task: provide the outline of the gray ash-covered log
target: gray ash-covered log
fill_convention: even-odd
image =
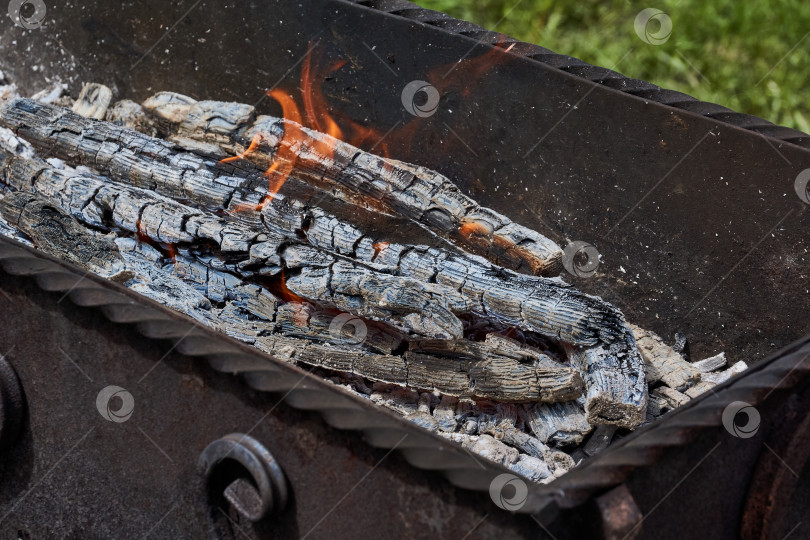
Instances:
[[[490,209],[482,207],[465,195],[446,177],[424,168],[378,157],[325,134],[311,130],[287,119],[256,115],[253,106],[238,104],[196,100],[174,93],[163,92],[155,95],[142,105],[156,120],[159,127],[166,135],[218,145],[230,154],[237,154],[266,168],[279,160],[288,160],[296,175],[316,183],[338,188],[354,201],[383,206],[393,213],[403,215],[427,226],[439,234],[494,259],[496,263],[517,270],[542,275],[554,275],[562,269],[562,250],[552,241],[536,232],[521,226]]]
[[[639,392],[643,364],[621,313],[610,304],[572,289],[560,281],[511,273],[505,269],[476,263],[469,257],[455,257],[402,246],[402,250],[388,249],[382,253],[398,253],[398,268],[411,252],[422,260],[410,260],[414,272],[434,267],[433,276],[422,275],[422,280],[409,280],[414,286],[405,288],[393,285],[404,282],[384,272],[374,274],[372,282],[361,277],[374,271],[358,267],[356,261],[337,260],[334,253],[326,255],[300,247],[289,250],[295,255],[307,254],[287,284],[296,295],[331,302],[334,307],[372,317],[390,316],[412,332],[441,337],[460,337],[459,314],[469,313],[503,327],[517,327],[571,343],[589,346],[588,362],[577,364],[589,371],[586,409],[594,420],[633,427],[645,419],[646,392]],[[112,178],[170,197],[189,200],[200,207],[228,208],[235,199],[261,202],[264,197],[253,178],[217,175],[202,157],[178,151],[169,143],[110,124],[87,119],[66,110],[26,100],[15,100],[2,111],[1,121],[31,142],[41,151],[100,170]],[[381,314],[373,305],[393,308]],[[436,316],[424,317],[433,305]],[[603,377],[599,373],[603,368],[611,371]],[[369,300],[357,305],[357,298]],[[347,271],[355,273],[346,281]],[[181,211],[175,222],[183,220]]]
[[[13,192],[0,199],[0,212],[7,223],[24,233],[41,249],[75,264],[86,267],[101,276],[118,281],[126,281],[132,278],[134,274],[126,268],[126,264],[113,239],[86,229],[50,201],[33,194],[24,192]]]
[[[739,371],[738,365],[716,375],[726,360],[712,359],[691,365],[654,335],[628,324],[618,309],[551,276],[560,268],[560,249],[545,237],[475,203],[446,178],[433,171],[373,155],[288,120],[257,116],[250,106],[202,101],[162,92],[141,106],[126,100],[111,105],[110,91],[101,85],[87,85],[72,110],[23,99],[12,100],[0,113],[0,234],[19,239],[98,274],[123,281],[126,286],[284,361],[306,363],[330,380],[535,481],[548,482],[628,430],[653,419]],[[285,168],[285,187],[268,190],[268,167]],[[260,366],[250,380],[262,379]]]
[[[112,179],[200,206],[236,210],[233,201],[260,203],[267,194],[260,179],[217,174],[201,157],[178,151],[171,144],[110,124],[92,121],[65,110],[26,100],[16,100],[2,111],[1,121],[33,144],[41,152],[98,169]],[[466,295],[484,311],[501,320],[508,326],[516,326],[576,344],[592,345],[600,341],[612,342],[626,333],[623,316],[616,308],[600,299],[580,293],[559,280],[532,278],[506,272],[501,268],[479,263],[468,257],[453,257],[441,252],[428,251],[416,246],[400,246],[388,245],[372,262],[419,274],[429,282],[445,282],[460,289],[467,288]],[[262,208],[261,218],[277,225],[273,230],[295,237],[297,231],[281,228],[293,218],[302,226],[295,228],[303,234],[303,223],[312,224],[306,215],[295,215],[295,208],[290,205],[281,212],[281,220],[275,204]],[[363,234],[351,232],[352,244],[363,248]],[[248,221],[248,210],[235,211],[236,220]],[[334,238],[335,227],[331,227],[328,234]],[[329,216],[324,221],[341,222]],[[257,251],[265,246],[250,246]],[[448,296],[454,293],[445,287]]]
[[[219,245],[220,253],[231,252],[247,257],[249,252],[248,241],[270,242],[267,238],[236,225],[230,226],[219,218],[141,189],[120,185],[108,179],[66,168],[59,169],[35,158],[8,157],[0,167],[0,177],[7,186],[34,190],[38,195],[16,192],[6,197],[0,210],[7,220],[28,208],[20,228],[46,250],[109,277],[113,276],[124,281],[133,276],[112,240],[80,226],[78,219],[87,225],[112,231],[118,229],[164,244],[213,242]],[[551,363],[531,366],[497,353],[497,347],[461,342],[460,350],[479,351],[458,359],[410,352],[397,356],[375,354],[350,349],[338,359],[328,356],[329,348],[312,345],[296,350],[291,359],[366,376],[378,380],[421,388],[434,388],[445,394],[496,399],[509,402],[556,401],[576,398],[582,391],[580,374],[573,368]],[[431,305],[431,297],[417,294],[427,286],[421,282],[395,276],[374,276],[371,270],[343,261],[342,265],[322,254],[300,253],[305,246],[295,246],[277,239],[276,249],[282,249],[279,260],[289,269],[303,268],[329,271],[322,283],[305,275],[300,280],[312,279],[312,286],[296,286],[295,277],[286,280],[289,288],[314,302],[331,307],[351,308],[356,315],[374,314],[380,319],[402,322],[405,329],[425,335],[444,334],[440,322],[447,316],[459,324],[457,333],[461,334],[461,322],[450,313]],[[175,252],[175,273],[180,264],[180,274],[203,290],[211,301],[239,300],[239,286],[245,276],[239,273],[239,264],[229,266],[232,275],[194,261],[187,261]],[[324,338],[312,330],[306,313],[304,319],[293,317],[293,325],[303,328],[288,333]],[[262,330],[254,326],[251,332],[241,329],[231,316],[227,332],[239,336],[255,334]],[[276,350],[276,338],[255,337],[264,349]],[[339,294],[352,297],[351,302],[335,298]],[[263,330],[273,332],[274,326],[268,323]],[[60,230],[54,231],[52,223],[58,223]],[[266,317],[271,306],[263,306]],[[269,321],[276,322],[278,310]],[[366,303],[373,305],[373,310],[364,307]],[[397,318],[404,311],[410,315]]]

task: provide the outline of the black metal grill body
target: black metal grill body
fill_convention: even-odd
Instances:
[[[593,243],[604,257],[597,276],[574,284],[618,304],[630,320],[669,337],[676,329],[688,334],[696,358],[724,349],[729,357],[760,364],[730,385],[614,445],[600,457],[548,487],[533,491],[528,506],[548,531],[526,516],[508,516],[486,497],[451,488],[441,477],[413,469],[394,451],[369,449],[359,437],[327,428],[316,417],[296,411],[178,354],[185,347],[160,346],[60,298],[70,287],[48,294],[37,291],[28,280],[3,274],[0,342],[19,373],[30,406],[21,444],[4,454],[0,501],[0,528],[5,536],[106,536],[122,531],[174,537],[203,534],[211,527],[194,468],[196,457],[209,441],[232,431],[247,431],[272,408],[254,432],[278,457],[293,484],[294,502],[289,514],[277,523],[281,535],[302,536],[317,524],[311,537],[390,533],[406,537],[472,535],[574,537],[599,532],[599,516],[592,497],[625,480],[644,515],[643,535],[678,538],[691,530],[728,539],[758,531],[788,533],[807,506],[807,493],[790,483],[803,475],[803,456],[791,458],[788,451],[807,431],[800,420],[807,400],[805,341],[763,362],[764,358],[809,333],[807,281],[808,208],[793,191],[795,177],[810,165],[807,136],[643,85],[521,43],[474,78],[458,60],[481,58],[499,38],[470,25],[396,1],[366,5],[337,1],[286,3],[204,1],[181,6],[149,0],[137,3],[49,6],[45,26],[33,32],[3,25],[0,62],[25,93],[42,88],[42,72],[68,80],[73,96],[87,80],[107,83],[122,97],[140,100],[159,90],[173,90],[199,98],[247,102],[277,114],[264,92],[272,86],[296,90],[301,60],[312,44],[327,57],[349,60],[322,82],[331,111],[386,132],[391,156],[431,167],[448,175],[477,200],[559,241],[581,240]],[[94,408],[95,392],[108,383],[142,388],[137,417],[121,425],[103,421]],[[719,425],[721,408],[734,399],[756,402],[764,421],[753,439],[734,439]],[[428,80],[441,90],[440,108],[429,118],[415,119],[401,107],[401,89],[414,79]],[[789,498],[778,515],[759,498],[771,488],[765,479],[778,477]],[[486,466],[481,474],[458,475],[453,482],[479,488],[499,469]],[[420,460],[413,449],[407,460],[447,472],[447,462]],[[412,427],[388,418],[397,433]],[[782,478],[781,460],[795,473]]]

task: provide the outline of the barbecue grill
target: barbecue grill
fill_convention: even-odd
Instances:
[[[230,5],[202,1],[178,7],[148,0],[135,5],[49,6],[42,28],[4,27],[0,64],[25,95],[40,89],[42,72],[66,82],[74,96],[88,80],[102,82],[138,102],[166,88],[197,98],[256,104],[257,111],[280,114],[265,92],[289,78],[297,81],[302,59],[313,46],[351,62],[320,80],[330,114],[374,127],[380,136],[358,144],[372,151],[383,137],[389,156],[439,170],[477,200],[565,245],[573,239],[594,244],[603,258],[596,275],[575,280],[577,287],[621,306],[628,318],[667,337],[676,330],[688,336],[692,357],[709,357],[719,343],[727,355],[753,365],[748,371],[629,435],[548,485],[529,485],[525,501],[513,514],[498,507],[488,493],[495,479],[509,470],[474,458],[464,449],[341,391],[297,367],[274,362],[273,378],[251,376],[251,360],[262,354],[220,334],[200,328],[161,305],[50,256],[0,237],[3,364],[0,368],[3,470],[0,486],[0,528],[6,536],[194,536],[319,537],[385,533],[413,537],[462,535],[576,538],[583,536],[681,538],[693,530],[719,538],[806,537],[808,377],[810,346],[806,287],[808,204],[795,189],[810,162],[810,136],[532,46],[406,2],[324,2]],[[222,479],[205,483],[199,456],[229,445],[227,434],[247,432],[271,452],[278,467],[256,472],[269,478],[268,517],[256,523],[238,522],[223,509]],[[117,384],[137,395],[136,415],[126,422],[108,422],[95,411],[98,389]],[[402,90],[410,81],[429,80],[442,97],[435,110],[402,107]],[[753,433],[738,433],[723,414],[735,402],[754,407],[760,421]],[[165,38],[167,21],[179,21]],[[256,453],[242,441],[244,455]]]

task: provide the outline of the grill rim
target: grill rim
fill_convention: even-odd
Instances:
[[[510,52],[584,80],[606,87],[635,98],[650,101],[734,127],[805,149],[810,149],[810,135],[801,131],[776,124],[756,116],[737,112],[718,104],[699,100],[687,94],[664,88],[643,80],[631,78],[612,70],[587,63],[579,59],[552,51],[541,46],[521,41],[505,34],[487,30],[473,23],[457,19],[440,11],[427,9],[407,0],[338,0],[405,19],[414,23],[432,27],[451,34],[469,38],[481,44],[514,46]]]

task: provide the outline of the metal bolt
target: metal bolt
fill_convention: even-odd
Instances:
[[[24,413],[24,396],[22,386],[16,373],[12,366],[4,357],[0,357],[0,449],[6,449],[10,447],[18,440],[22,425]]]
[[[286,479],[278,463],[269,451],[255,439],[245,434],[232,433],[209,444],[202,453],[199,460],[199,466],[206,478],[210,489],[217,492],[243,517],[252,522],[257,522],[269,515],[281,512],[287,504],[287,488]],[[240,465],[243,469],[226,466],[229,461]],[[250,478],[239,474],[246,471]]]

